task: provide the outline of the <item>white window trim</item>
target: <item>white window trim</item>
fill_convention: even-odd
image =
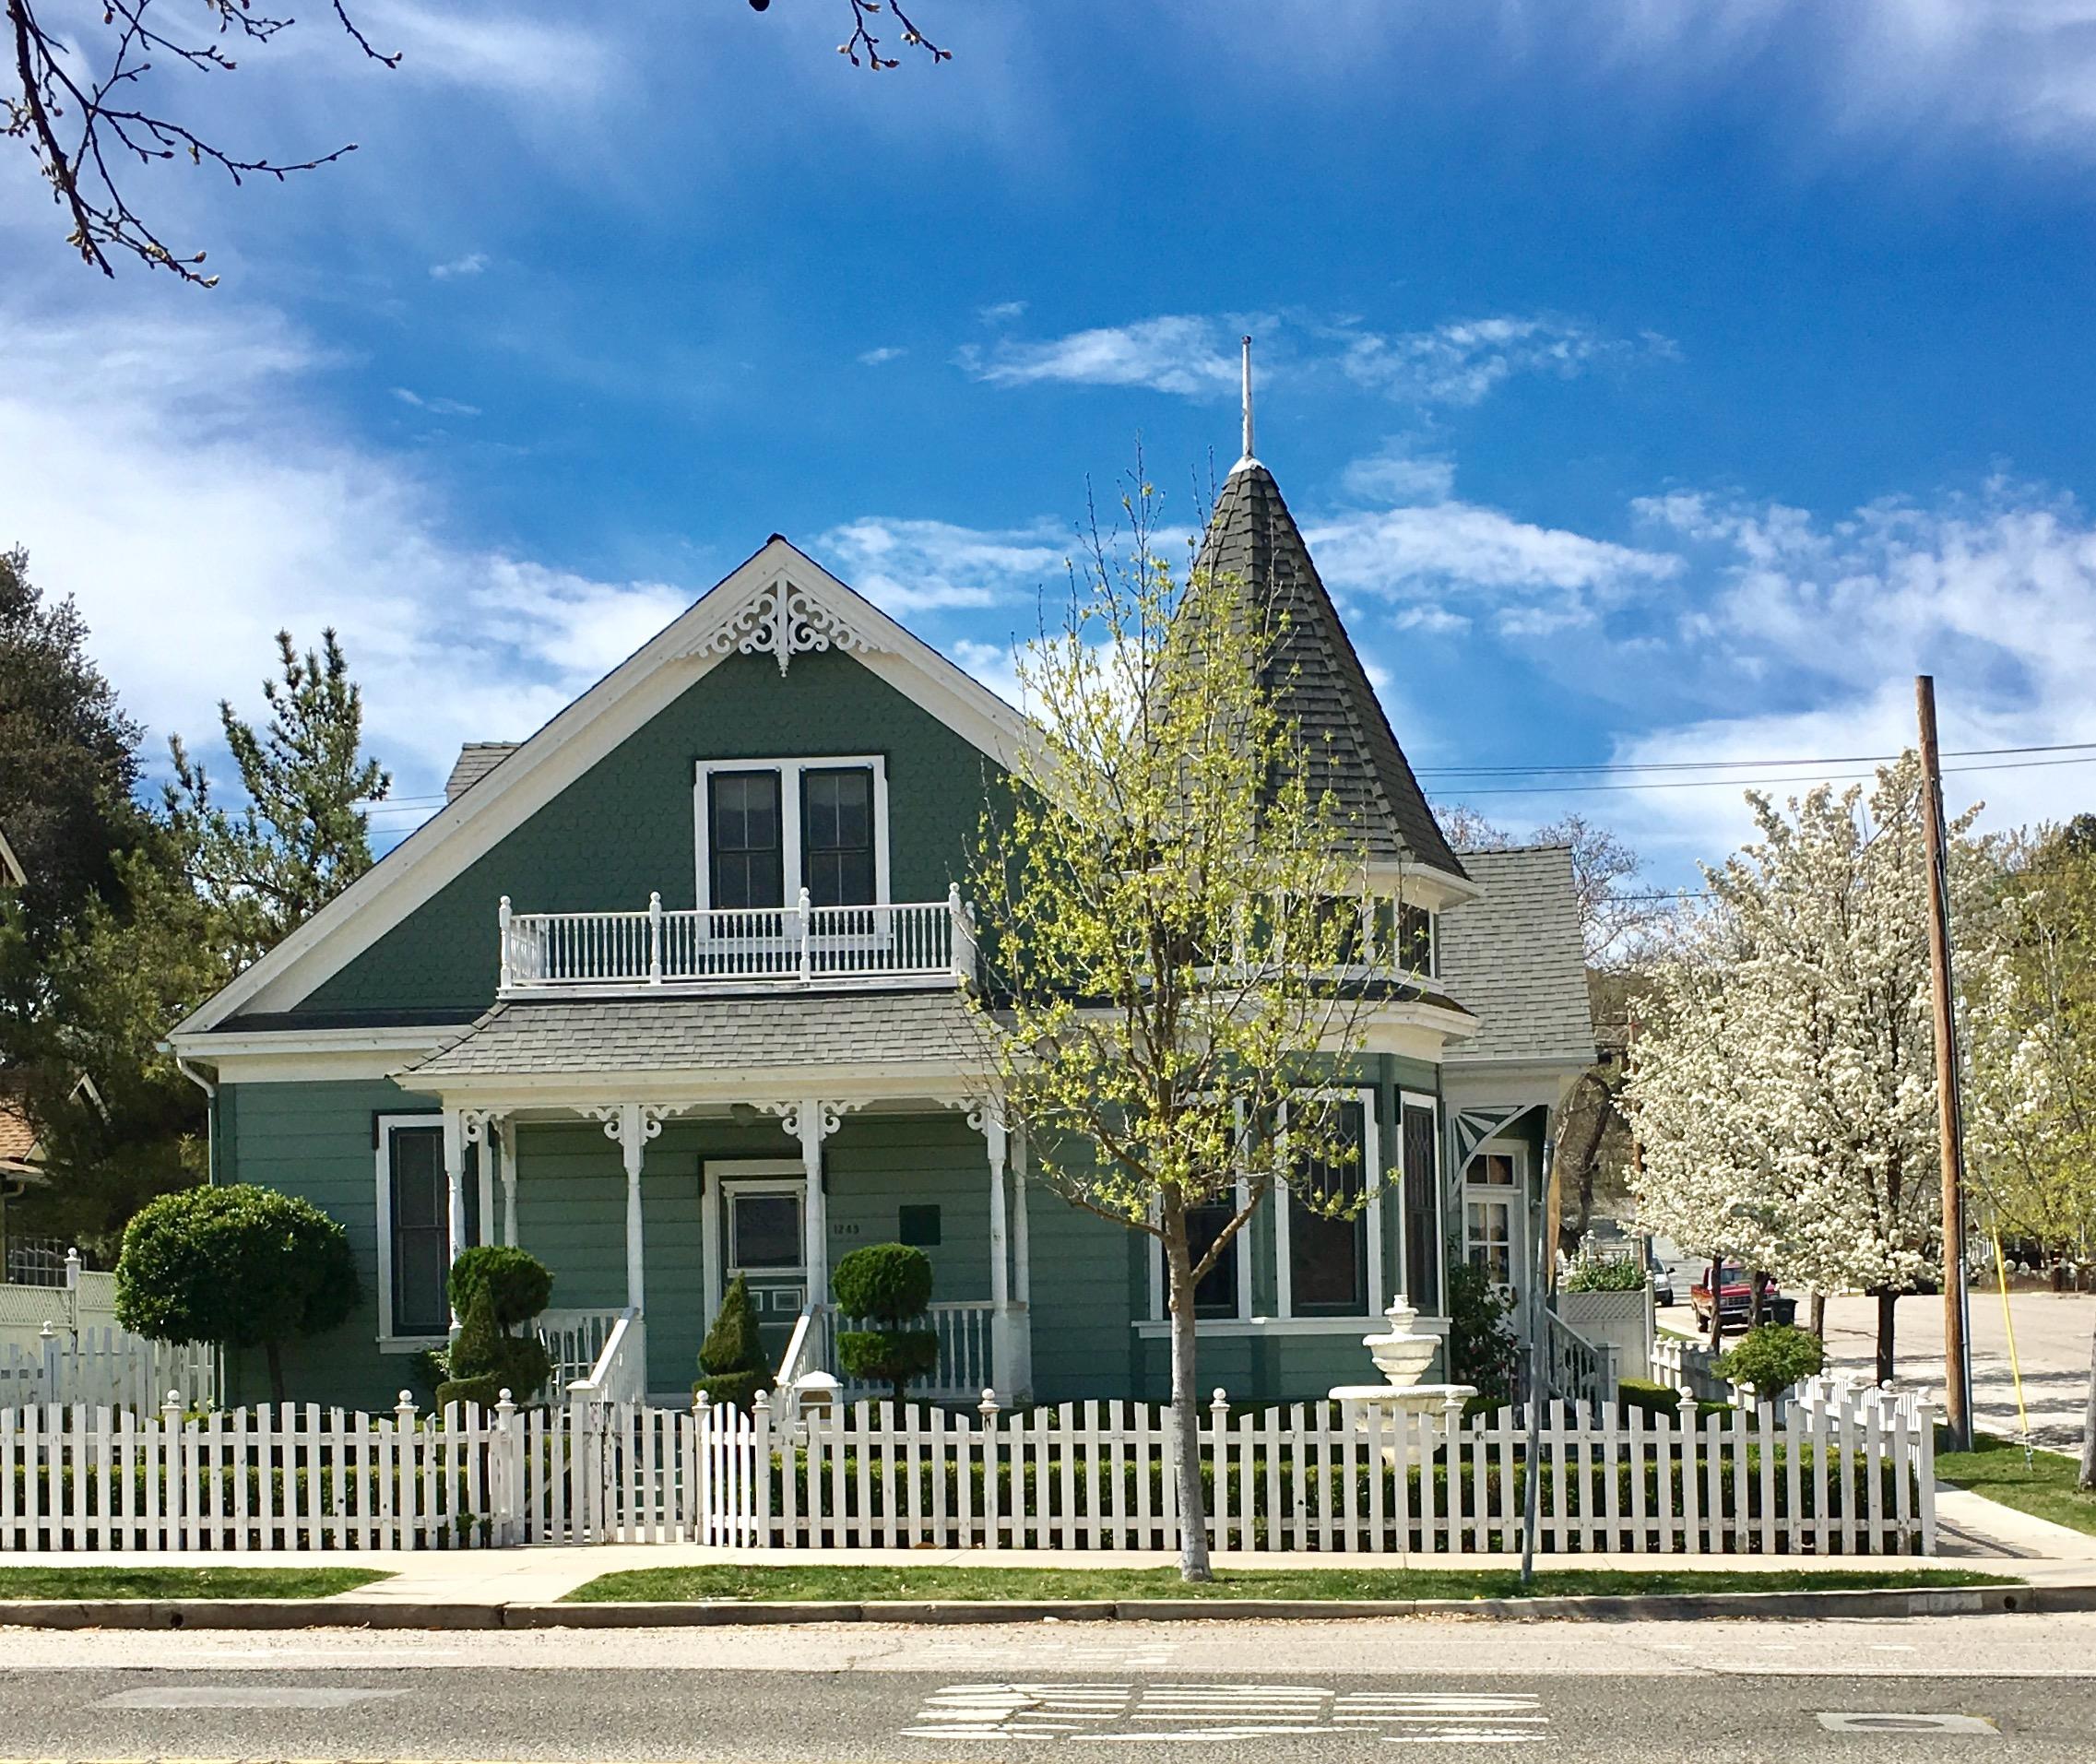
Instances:
[[[710,782],[715,774],[770,772],[779,777],[780,798],[783,907],[793,907],[805,882],[803,869],[801,780],[804,771],[866,767],[871,771],[873,809],[874,905],[890,904],[888,788],[884,756],[860,754],[703,761],[697,763],[694,786],[694,811],[697,899],[701,910],[710,910]]]
[[[806,1171],[800,1160],[795,1158],[716,1159],[703,1160],[701,1184],[703,1274],[705,1328],[718,1316],[725,1291],[726,1228],[725,1184],[728,1181],[753,1180],[802,1190],[805,1209]]]
[[[1431,1095],[1400,1089],[1397,1094],[1394,1142],[1401,1187],[1397,1218],[1396,1285],[1409,1286],[1409,1262],[1406,1211],[1403,1204],[1402,1185],[1409,1181],[1411,1173],[1404,1169],[1403,1115],[1408,1107],[1425,1107],[1432,1113],[1435,1167],[1429,1172],[1434,1200],[1433,1208],[1436,1254],[1439,1261],[1439,1314],[1447,1315],[1447,1236],[1445,1213],[1445,1181],[1440,1161],[1443,1145],[1439,1098]],[[1412,1303],[1413,1295],[1405,1291],[1406,1303]]]
[[[377,1346],[382,1354],[409,1354],[442,1345],[449,1340],[449,1331],[432,1335],[399,1335],[393,1332],[393,1222],[391,1194],[393,1133],[403,1128],[441,1131],[444,1117],[435,1112],[384,1114],[378,1118],[375,1159],[376,1209],[376,1283],[378,1296]],[[450,1213],[447,1202],[445,1215],[448,1237]],[[446,1265],[456,1256],[447,1255]]]
[[[1352,1328],[1380,1317],[1386,1305],[1381,1296],[1386,1289],[1381,1209],[1381,1128],[1374,1086],[1344,1086],[1297,1092],[1307,1098],[1359,1101],[1364,1110],[1363,1142],[1364,1177],[1369,1197],[1363,1211],[1368,1251],[1368,1311],[1358,1316],[1320,1314],[1312,1318],[1297,1319],[1294,1314],[1292,1282],[1292,1212],[1289,1184],[1284,1179],[1275,1182],[1276,1320],[1297,1323],[1341,1324]],[[1398,1269],[1404,1268],[1401,1246]]]

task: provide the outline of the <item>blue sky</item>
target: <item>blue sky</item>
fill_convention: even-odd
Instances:
[[[569,8],[383,0],[358,17],[401,70],[361,65],[317,16],[219,82],[228,136],[281,152],[361,142],[341,165],[236,195],[193,172],[142,182],[176,234],[208,244],[222,284],[207,294],[131,271],[112,285],[72,266],[22,153],[0,160],[0,540],[28,544],[40,579],[79,598],[112,676],[156,732],[207,733],[221,694],[253,708],[274,628],[341,628],[402,798],[428,798],[460,740],[522,735],[777,529],[993,681],[1059,567],[1090,479],[1108,484],[1140,444],[1179,515],[1236,455],[1235,337],[1260,338],[1260,436],[1417,765],[1516,829],[1574,807],[1622,828],[1671,882],[1745,831],[1734,787],[1557,794],[1565,777],[1462,778],[1434,768],[1876,753],[1905,738],[1916,669],[1936,670],[1950,748],[2096,740],[2096,526],[2091,515],[2090,184],[2096,173],[2096,14],[2084,0],[1316,0],[1166,5],[920,0],[915,16],[956,58],[870,77],[835,55],[845,0],[644,0],[591,30]],[[2079,764],[1954,775],[2000,822],[2068,813],[2096,799],[2096,768]]]

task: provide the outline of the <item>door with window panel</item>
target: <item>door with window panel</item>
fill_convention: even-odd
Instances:
[[[1486,1271],[1501,1293],[1519,1307],[1525,1285],[1525,1205],[1520,1153],[1510,1149],[1486,1149],[1474,1154],[1464,1170],[1465,1257],[1470,1265]]]

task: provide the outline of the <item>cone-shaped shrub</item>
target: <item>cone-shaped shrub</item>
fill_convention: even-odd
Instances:
[[[833,1273],[832,1286],[841,1314],[878,1327],[840,1332],[836,1345],[842,1367],[851,1378],[890,1385],[895,1403],[904,1402],[906,1384],[937,1367],[939,1340],[931,1329],[905,1327],[923,1319],[933,1288],[931,1264],[921,1249],[898,1243],[866,1246],[843,1257]]]
[[[739,1274],[725,1295],[721,1309],[700,1347],[699,1364],[702,1375],[693,1386],[715,1403],[749,1410],[758,1392],[772,1390],[776,1380],[765,1360],[746,1276]]]

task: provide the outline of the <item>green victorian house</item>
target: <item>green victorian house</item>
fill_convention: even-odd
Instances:
[[[1164,1398],[1168,1386],[1160,1272],[1151,1240],[1076,1211],[1027,1177],[1025,1144],[971,1098],[979,1059],[962,998],[973,972],[973,924],[960,885],[989,780],[1031,738],[1023,716],[778,536],[525,742],[467,747],[439,813],[173,1033],[178,1053],[212,1081],[212,1179],[262,1183],[308,1197],[347,1226],[362,1272],[362,1306],[349,1324],[293,1349],[288,1373],[301,1399],[373,1407],[420,1378],[414,1355],[447,1337],[444,1273],[456,1247],[518,1243],[552,1267],[558,1309],[543,1320],[563,1378],[605,1394],[687,1401],[698,1344],[728,1282],[746,1274],[786,1371],[822,1372],[835,1323],[823,1308],[833,1260],[861,1243],[921,1244],[934,1262],[941,1361],[927,1394],[957,1399]],[[1202,1378],[1243,1399],[1298,1399],[1375,1377],[1362,1339],[1400,1295],[1430,1320],[1444,1314],[1447,1268],[1467,1258],[1519,1287],[1552,1111],[1593,1051],[1569,854],[1551,847],[1457,857],[1439,830],[1273,477],[1249,454],[1229,475],[1206,540],[1208,562],[1288,607],[1295,716],[1322,745],[1371,842],[1368,894],[1407,906],[1405,961],[1388,951],[1366,1052],[1348,1075],[1376,1199],[1348,1225],[1276,1199],[1201,1290]],[[234,1391],[255,1394],[260,1367],[233,1367]]]

